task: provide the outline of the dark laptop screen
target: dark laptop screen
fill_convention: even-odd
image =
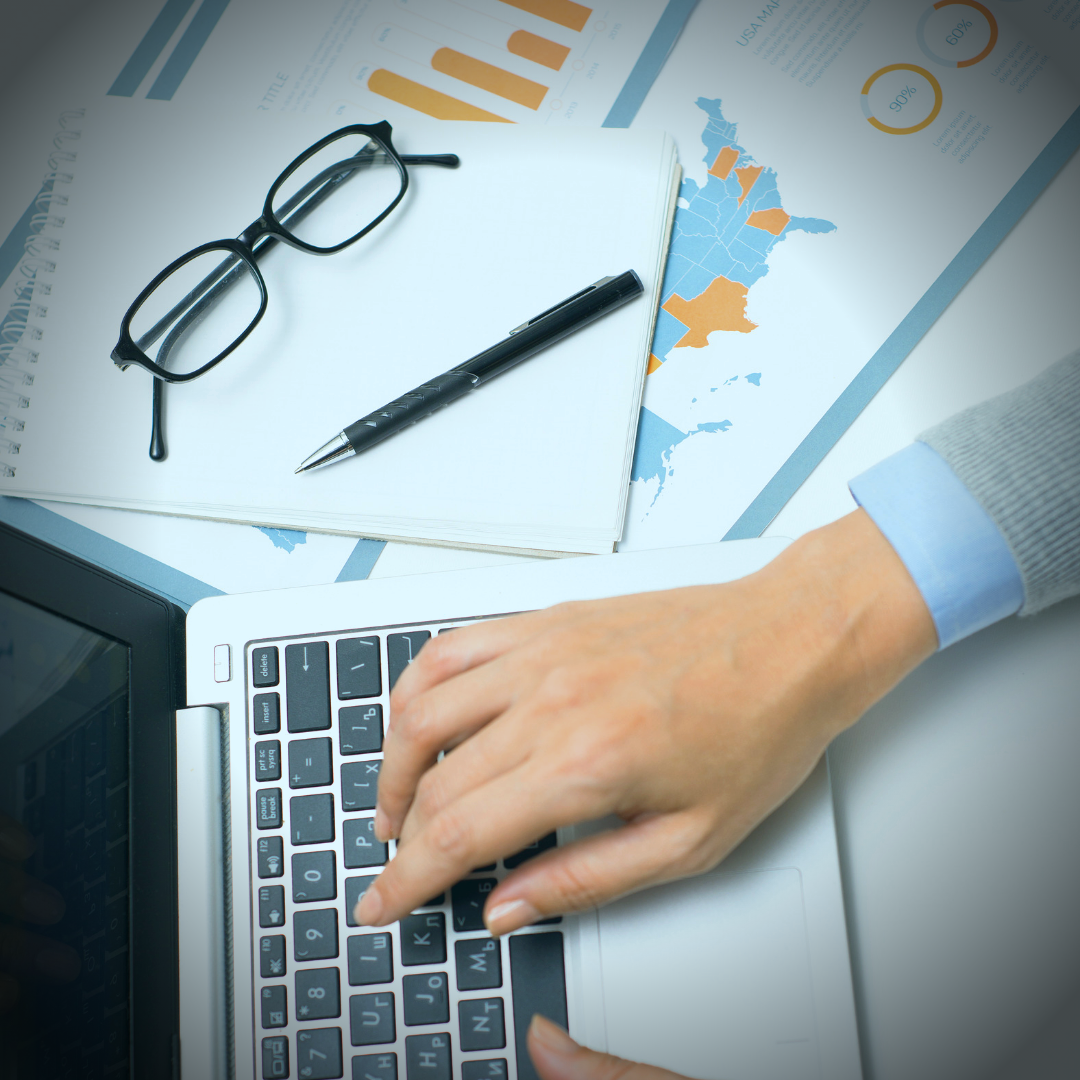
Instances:
[[[0,1076],[5,1078],[79,1076],[121,1077],[129,1074],[130,913],[129,908],[129,647],[0,591],[0,1044]]]

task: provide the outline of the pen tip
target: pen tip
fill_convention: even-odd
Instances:
[[[304,471],[304,466],[302,465],[294,469],[294,474],[300,474]]]

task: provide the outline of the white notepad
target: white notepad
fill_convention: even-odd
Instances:
[[[665,134],[618,130],[552,130],[493,124],[408,123],[393,131],[401,153],[458,153],[461,168],[412,167],[406,200],[377,230],[342,253],[323,258],[280,247],[261,262],[269,293],[268,313],[247,341],[207,376],[166,391],[168,459],[160,464],[149,459],[151,378],[136,367],[121,373],[109,359],[121,318],[142,287],[171,260],[198,244],[236,234],[259,215],[268,186],[294,155],[336,126],[329,118],[205,114],[166,126],[150,124],[140,103],[121,100],[98,106],[86,119],[35,365],[17,455],[2,458],[0,493],[256,524],[536,552],[609,552],[621,534],[641,393],[679,176],[674,143]],[[354,459],[306,475],[293,475],[299,462],[350,422],[504,338],[509,330],[602,277],[629,269],[639,273],[647,293],[439,412]]]

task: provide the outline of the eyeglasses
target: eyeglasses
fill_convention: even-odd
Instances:
[[[312,255],[333,255],[365,236],[396,208],[408,190],[408,165],[435,165],[454,169],[461,163],[457,155],[399,155],[392,145],[390,123],[351,125],[331,133],[297,156],[271,185],[260,217],[235,238],[205,243],[172,262],[143,290],[125,314],[112,360],[123,370],[134,363],[154,375],[153,412],[150,458],[160,461],[166,457],[163,417],[163,384],[188,382],[210,371],[244,341],[263,317],[267,306],[267,288],[257,261],[280,242]]]

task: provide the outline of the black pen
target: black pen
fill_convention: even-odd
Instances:
[[[294,472],[299,473],[319,468],[359,453],[491,379],[643,292],[643,286],[635,271],[629,270],[620,275],[603,278],[511,331],[503,341],[429,381],[350,425],[305,460]]]

